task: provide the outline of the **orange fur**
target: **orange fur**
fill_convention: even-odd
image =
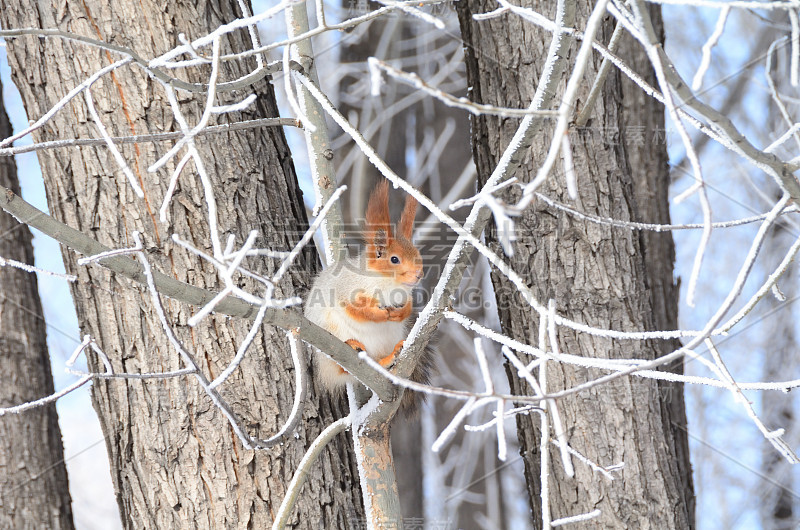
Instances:
[[[349,339],[344,342],[355,350],[358,351],[366,351],[366,347],[359,341],[355,339]],[[336,365],[336,368],[338,368],[338,375],[348,374],[347,370],[346,370],[337,363],[329,361]]]
[[[394,356],[398,355],[402,350],[405,341],[401,339],[395,346],[391,355]]]
[[[385,368],[391,365],[394,361],[396,356],[394,352],[389,355],[383,358],[378,360],[379,364],[383,367]]]
[[[400,236],[410,241],[412,239],[413,231],[413,226],[417,208],[418,202],[415,198],[410,195],[407,196],[403,211],[400,218],[398,229]]]
[[[388,355],[382,358],[377,361],[385,368],[392,364],[397,356],[401,352],[404,345],[404,340],[400,340],[395,346],[392,352]]]
[[[390,231],[391,224],[388,203],[388,181],[384,180],[376,186],[370,197],[366,213],[366,221],[368,229],[373,230],[383,229]]]
[[[400,307],[387,307],[388,315],[388,320],[393,321],[403,321],[408,318],[411,314],[412,310],[412,305],[410,300],[404,306]]]
[[[354,302],[344,304],[347,315],[359,322],[386,322],[389,318],[389,309],[381,308],[376,300],[363,294],[358,294]]]
[[[365,234],[367,243],[367,252],[368,256],[375,256],[383,253],[389,241],[393,238],[388,200],[388,182],[384,180],[375,188],[370,197],[366,213],[366,230]]]
[[[366,347],[359,341],[355,339],[349,339],[345,341],[345,343],[355,350],[357,350],[366,351]]]
[[[418,202],[411,196],[407,197],[402,215],[399,222],[397,235],[392,229],[389,208],[389,190],[387,181],[382,181],[370,195],[366,216],[366,265],[368,270],[394,279],[399,283],[416,284],[422,276],[422,260],[418,250],[411,241]]]

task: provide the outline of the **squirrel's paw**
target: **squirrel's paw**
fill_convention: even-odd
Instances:
[[[411,313],[411,305],[412,304],[408,303],[402,306],[390,306],[386,308],[387,313],[389,321],[402,321],[409,317]]]
[[[405,340],[400,340],[395,346],[391,354],[392,358],[396,356],[401,352],[404,345]]]
[[[345,343],[359,353],[367,350],[366,349],[365,346],[359,341],[355,339],[349,339],[345,341]],[[337,364],[338,369],[339,369],[339,375],[348,374],[346,370]]]
[[[358,352],[365,351],[366,351],[366,347],[359,341],[355,339],[349,339],[345,341],[345,343]]]
[[[380,365],[388,370],[392,368],[396,359],[395,353],[393,351],[392,353],[383,358],[379,359],[378,361]]]
[[[404,344],[404,340],[400,340],[395,346],[393,350],[390,354],[383,358],[378,361],[381,365],[389,371],[393,366],[397,356],[402,349]]]

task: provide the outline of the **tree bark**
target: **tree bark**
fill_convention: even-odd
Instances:
[[[590,522],[593,528],[687,528],[692,526],[691,489],[687,489],[688,453],[683,455],[673,421],[681,422],[662,398],[662,386],[650,380],[626,377],[557,401],[570,444],[593,461],[605,466],[624,462],[624,468],[611,483],[576,461],[574,479],[565,475],[556,448],[551,449],[549,508],[554,519],[601,509],[601,515]],[[527,283],[540,301],[555,300],[558,314],[589,325],[620,330],[653,330],[668,324],[675,302],[670,259],[661,265],[660,273],[648,265],[646,251],[670,253],[663,240],[650,242],[629,230],[591,224],[571,217],[537,201],[516,219],[519,238],[509,264],[527,279]],[[625,114],[618,71],[612,69],[587,127],[570,131],[579,198],[570,202],[560,164],[539,191],[591,214],[625,220],[640,220],[643,212],[666,211],[662,205],[640,210],[634,188],[641,185],[632,171],[625,143],[620,141],[620,129],[635,116]],[[467,54],[467,70],[473,100],[481,103],[527,108],[548,49],[550,34],[511,14],[485,21],[474,21],[472,14],[492,11],[497,6],[482,0],[469,0],[457,3]],[[653,358],[673,346],[641,341],[618,341],[582,334],[563,328],[558,330],[560,352],[603,358]],[[518,121],[481,115],[473,120],[473,153],[481,182],[485,182],[517,127]],[[504,333],[530,344],[537,344],[539,318],[502,275],[492,275]],[[517,424],[535,525],[541,522],[538,416],[518,415]],[[606,374],[602,372],[548,362],[548,390],[556,391]],[[523,183],[532,180],[548,148],[552,134],[542,134],[536,138],[517,175]],[[601,61],[596,54],[590,61],[576,105],[579,111]],[[513,369],[507,369],[512,392],[531,392]],[[577,2],[577,27],[582,27],[593,5],[584,0]],[[536,1],[523,4],[553,19],[554,4]],[[510,204],[519,201],[519,188],[509,187],[500,196]],[[606,19],[596,38],[608,43],[613,25]],[[493,226],[486,237],[501,254]],[[664,201],[665,180],[652,200]],[[664,179],[663,158],[657,158],[658,178]],[[682,394],[674,391],[669,399],[682,401]],[[544,131],[552,133],[552,123]]]
[[[106,436],[114,484],[124,525],[128,528],[268,528],[307,445],[343,411],[313,390],[305,404],[304,419],[296,434],[270,450],[245,450],[225,419],[192,377],[163,380],[101,380],[93,385],[93,400]],[[137,198],[107,148],[73,148],[39,153],[51,212],[58,220],[87,232],[109,247],[130,247],[133,230],[142,232],[151,264],[165,273],[203,288],[217,289],[221,283],[214,269],[170,242],[172,232],[209,252],[211,244],[203,188],[191,164],[183,172],[165,224],[158,220],[158,211],[177,159],[155,174],[146,171],[173,144],[141,144],[121,149],[145,192],[144,200]],[[216,197],[220,235],[235,234],[239,246],[250,230],[259,230],[258,246],[289,251],[307,226],[305,210],[284,135],[280,129],[266,128],[196,140]],[[96,1],[39,4],[22,0],[3,0],[0,21],[5,28],[51,27],[130,47],[144,57],[155,57],[179,44],[179,32],[193,40],[242,15],[236,1],[180,3]],[[82,332],[91,334],[106,351],[116,372],[170,371],[184,366],[166,338],[147,292],[97,266],[77,267],[75,254],[64,250],[65,268],[79,278],[72,288]],[[253,436],[265,438],[275,433],[290,410],[293,397],[293,366],[283,331],[264,326],[254,341],[247,357],[220,390]],[[29,117],[38,118],[79,82],[120,57],[108,52],[58,38],[27,37],[8,40],[8,57]],[[298,528],[347,528],[362,512],[354,455],[345,437],[339,437],[324,451],[299,498],[292,522]],[[95,83],[91,88],[98,110],[111,136],[178,130],[162,87],[136,67],[119,70]],[[192,329],[185,324],[196,308],[165,300],[165,310],[176,334],[211,379],[221,374],[249,329],[249,323],[211,316]],[[33,135],[36,141],[99,135],[80,96]],[[258,100],[246,111],[216,116],[217,123],[278,116],[271,84],[263,80],[246,90],[218,94],[216,104],[230,104],[254,92]],[[303,294],[319,264],[315,254],[305,252],[276,288],[276,296]],[[199,120],[206,94],[178,93],[181,109],[192,127]],[[232,80],[255,68],[254,61],[227,61],[220,65],[220,81]],[[223,38],[222,53],[244,50],[250,43],[246,29]],[[170,73],[190,82],[208,83],[209,67]],[[248,258],[247,267],[266,276],[276,271],[273,260]],[[90,368],[99,372],[103,366],[90,354]]]
[[[74,529],[68,481],[55,403],[0,418],[0,527],[20,529]],[[3,376],[3,383],[0,387],[0,408],[12,406],[42,398],[55,392],[46,340],[46,328],[35,275],[13,267],[0,267],[0,372]],[[29,229],[5,212],[0,212],[0,257],[33,265],[32,235]],[[0,185],[20,193],[16,166],[13,157],[0,157]],[[0,139],[12,135],[12,128],[0,97]]]
[[[786,379],[787,373],[796,373],[798,340],[796,329],[796,303],[792,303],[797,295],[798,270],[794,265],[789,267],[778,284],[785,292],[787,300],[779,301],[772,295],[765,297],[762,302],[767,320],[763,337],[763,381],[778,381]],[[759,481],[761,501],[758,506],[763,530],[789,530],[797,527],[797,498],[793,466],[768,443],[763,443],[762,447],[761,474],[768,479]],[[787,440],[796,441],[799,433],[794,420],[796,416],[796,397],[780,392],[766,391],[761,395],[761,418],[768,429],[785,428]],[[779,218],[773,230],[769,235],[765,247],[765,263],[769,275],[781,261],[787,250],[797,238],[797,228],[785,220]],[[795,89],[790,86],[790,53],[788,46],[775,50],[773,58],[772,75],[780,94],[793,94]],[[768,110],[766,123],[774,126],[767,138],[776,138],[782,134],[785,122],[771,96],[765,95],[766,100],[764,106]],[[800,107],[785,98],[784,102],[791,116],[796,116]],[[780,154],[785,159],[792,158],[788,143],[778,149]],[[781,24],[780,16],[773,14],[772,18],[775,24]],[[776,202],[780,197],[780,190],[775,190],[773,194]],[[767,46],[753,49],[755,53],[763,52]],[[775,38],[774,30],[767,30],[771,38]]]
[[[794,490],[793,466],[768,443],[764,443],[762,449],[761,476],[767,478],[759,481],[761,501],[758,506],[763,530],[789,530],[797,526],[795,506],[797,495]],[[763,300],[765,315],[768,315],[763,347],[763,381],[783,381],[787,373],[795,373],[797,345],[795,307],[791,302],[779,301],[770,295]],[[781,392],[768,391],[763,393],[761,400],[761,418],[768,429],[785,428],[787,440],[797,440],[797,430],[794,420],[796,416],[794,398]],[[766,253],[768,267],[774,268],[781,260],[787,249],[797,239],[796,230],[786,222],[779,220],[767,240]],[[789,267],[778,285],[787,287],[790,300],[796,296],[796,289],[788,290],[797,285],[798,275],[795,267]]]
[[[669,188],[671,179],[666,139],[665,109],[663,105],[645,93],[626,76],[619,76],[623,118],[621,126],[621,140],[627,153],[638,214],[637,221],[650,223],[671,224],[669,205]],[[646,273],[645,277],[650,298],[654,324],[657,330],[678,330],[679,285],[674,276],[675,248],[671,232],[641,231],[640,235]],[[683,384],[658,380],[660,403],[664,420],[663,433],[668,439],[667,444],[678,467],[681,491],[679,495],[685,504],[690,523],[694,522],[696,504],[690,455]],[[658,86],[655,73],[641,45],[627,32],[620,41],[617,53],[633,71],[637,73],[652,86]],[[648,4],[647,8],[655,30],[661,42],[665,39],[661,7],[656,4]],[[682,347],[678,339],[654,341],[657,355],[665,355]],[[680,374],[684,373],[683,359],[662,368]]]

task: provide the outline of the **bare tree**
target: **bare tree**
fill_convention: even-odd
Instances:
[[[100,379],[93,386],[93,400],[104,430],[123,524],[130,528],[268,526],[307,444],[338,414],[325,396],[308,400],[303,428],[278,452],[242,447],[225,416],[202,389],[223,371],[252,326],[245,320],[211,317],[192,329],[185,324],[193,312],[190,305],[164,301],[164,311],[176,337],[191,357],[176,355],[176,343],[168,339],[150,294],[130,286],[129,281],[99,267],[80,267],[74,252],[64,250],[65,268],[79,277],[72,287],[82,332],[91,336],[108,355],[113,373],[168,372],[196,367],[206,383],[192,384],[179,377],[156,381]],[[174,197],[161,220],[159,209],[179,160],[170,160],[156,179],[149,176],[146,170],[169,150],[162,144],[138,144],[120,149],[131,166],[120,171],[111,152],[102,146],[40,152],[50,210],[57,219],[90,235],[111,248],[134,246],[133,231],[142,232],[152,266],[175,279],[214,289],[218,281],[213,267],[168,239],[175,232],[203,251],[220,254],[211,244],[223,236],[259,230],[259,245],[289,252],[302,233],[307,218],[281,128],[273,127],[227,133],[191,141],[192,159],[172,192]],[[181,33],[191,40],[210,32],[222,24],[246,15],[238,2],[179,4],[115,2],[68,3],[65,10],[24,1],[3,1],[0,20],[4,28],[54,28],[130,47],[142,56],[155,57],[173,48]],[[101,126],[114,136],[179,130],[201,122],[206,94],[167,90],[140,68],[120,69],[94,83],[81,97],[34,134],[37,141],[95,136]],[[293,364],[284,332],[264,327],[253,341],[254,352],[219,390],[240,422],[256,437],[267,438],[279,430],[294,396]],[[120,58],[79,41],[30,36],[8,41],[8,58],[29,117],[41,117],[74,87]],[[298,506],[308,526],[339,527],[360,511],[359,491],[349,486],[356,476],[352,452],[342,438],[326,450],[323,465],[341,479],[336,481],[317,470]],[[258,101],[244,111],[213,118],[218,124],[278,116],[272,89],[263,78],[248,88]],[[278,292],[300,293],[317,267],[314,253],[298,257],[299,266],[275,286]],[[258,66],[255,60],[219,64],[219,82],[237,79]],[[217,53],[232,53],[253,45],[245,30],[217,40]],[[198,67],[180,76],[184,86],[209,80],[209,67]],[[254,272],[272,277],[278,267],[268,259],[247,258]],[[221,85],[215,105],[237,102],[236,91]],[[205,204],[211,186],[218,211],[208,213],[197,206]],[[101,359],[88,354],[90,371],[105,372]],[[253,280],[237,278],[244,285]]]
[[[778,380],[798,366],[795,359],[798,346],[796,308],[791,302],[796,297],[794,287],[797,283],[798,276],[796,268],[790,268],[780,283],[792,299],[779,289],[764,301],[764,310],[769,315],[765,336],[763,380]],[[788,530],[797,526],[797,495],[794,491],[795,480],[793,466],[766,445],[762,450],[762,472],[765,479],[761,481],[760,506],[762,527],[766,530]],[[763,32],[776,39],[767,46],[767,64],[766,73],[773,89],[765,106],[768,110],[768,123],[793,126],[799,106],[786,97],[794,92],[791,83],[791,50],[784,47],[776,50],[779,36],[770,31]],[[796,416],[796,404],[794,399],[777,392],[764,393],[761,408],[765,424],[769,426],[785,426],[788,440],[797,440],[798,433],[794,425]],[[782,219],[775,227],[768,240],[770,244],[765,254],[766,266],[772,268],[778,266],[783,255],[800,233],[800,225],[793,219]],[[781,17],[773,15],[772,23],[780,27]],[[779,199],[779,190],[771,192],[773,201]],[[776,126],[770,133],[779,135],[781,128]]]
[[[425,511],[430,529],[457,512],[459,526],[502,527],[521,494],[495,475],[522,458],[534,525],[546,528],[580,522],[608,526],[693,527],[694,511],[681,386],[688,383],[722,389],[774,451],[789,463],[798,460],[779,425],[764,426],[744,392],[796,388],[800,379],[750,381],[732,373],[718,347],[722,335],[739,326],[789,268],[800,242],[795,241],[766,280],[747,284],[772,225],[796,212],[800,156],[776,150],[798,135],[792,120],[762,149],[699,93],[727,16],[734,10],[776,10],[793,20],[792,42],[800,42],[796,5],[787,1],[701,5],[719,16],[691,83],[685,80],[664,49],[658,6],[617,0],[458,4],[470,99],[459,82],[460,46],[442,45],[428,62],[419,41],[400,39],[400,58],[372,57],[347,69],[370,75],[355,92],[364,100],[410,85],[409,95],[386,106],[372,99],[364,116],[337,104],[341,72],[329,83],[311,38],[401,16],[447,33],[452,17],[433,8],[440,0],[385,2],[368,12],[333,16],[329,5],[277,2],[251,17],[241,4],[191,6],[71,5],[54,15],[7,0],[0,15],[17,81],[26,102],[36,146],[9,147],[15,136],[0,141],[0,155],[40,150],[54,218],[37,211],[12,192],[0,194],[0,207],[65,244],[66,267],[79,278],[73,287],[86,338],[76,352],[88,355],[91,369],[72,386],[95,381],[96,404],[106,428],[123,517],[127,526],[264,526],[389,527],[403,524],[390,434],[403,392],[426,392],[438,407],[423,414]],[[418,232],[443,229],[446,258],[400,353],[386,368],[296,313],[318,259],[304,249],[316,236],[328,267],[344,257],[344,221],[335,171],[366,165],[418,201],[427,216]],[[709,175],[692,134],[706,135],[716,148],[776,182],[782,193],[765,214],[715,223]],[[434,101],[475,115],[472,140],[479,185],[475,194],[461,198],[474,177],[468,161],[449,161],[431,145],[445,145],[446,128],[430,127],[428,146],[411,139],[410,125],[385,123],[411,104]],[[697,310],[700,286],[709,285],[710,240],[723,229],[754,224],[747,250],[738,251],[734,276],[708,314]],[[348,388],[348,410],[321,394],[307,395],[301,340],[322,351],[362,383]],[[669,193],[662,121],[667,114],[695,181],[674,199],[692,204],[703,222],[671,224],[666,202]],[[443,377],[430,386],[408,379],[443,320],[449,342],[470,356],[447,359]],[[302,128],[315,200],[308,228],[289,152],[277,125]],[[688,325],[678,326],[671,231],[696,231],[686,290]],[[286,15],[286,35],[262,44],[256,24]],[[427,180],[401,174],[413,145],[425,155]],[[293,118],[279,119],[270,86],[263,78],[274,73]],[[800,43],[792,47],[791,83],[800,83]],[[404,157],[387,149],[397,131],[406,131]],[[708,372],[685,375],[680,365],[688,357]],[[510,457],[516,446],[506,420],[516,420],[521,456]],[[435,509],[461,496],[474,508]],[[462,287],[484,293],[469,301]],[[349,429],[354,449],[340,435]],[[356,147],[337,160],[345,144]]]
[[[12,415],[0,416],[0,465],[0,526],[7,528],[40,528],[73,529],[72,510],[60,431],[54,401],[28,412],[24,416]],[[27,227],[3,211],[0,215],[0,339],[0,374],[14,374],[0,386],[0,408],[37,400],[54,393],[54,387],[46,341],[46,328],[35,275],[23,270],[33,265],[32,235]],[[19,194],[17,171],[13,158],[0,158],[0,185]],[[12,131],[3,103],[0,98],[0,137],[11,137]]]
[[[797,519],[795,513],[796,495],[793,488],[794,480],[792,466],[769,446],[763,448],[762,473],[764,478],[760,495],[764,500],[760,504],[762,524],[765,530],[788,530],[796,527]],[[782,301],[771,297],[765,300],[765,312],[773,313],[769,319],[769,328],[773,331],[767,334],[768,340],[764,348],[766,352],[764,359],[764,380],[776,380],[795,367],[794,353],[797,347],[796,324],[792,305],[788,304],[784,294]],[[794,401],[776,392],[765,393],[761,406],[763,418],[767,425],[787,425],[787,432],[789,439],[796,439],[795,429],[791,428],[796,414]],[[781,249],[786,250],[797,237],[799,225],[787,221],[778,224],[770,238],[771,247],[776,255]],[[796,270],[789,270],[782,283],[787,286],[796,285]],[[780,256],[773,256],[771,252],[766,255],[772,268],[779,263]]]
[[[552,430],[565,429],[571,445],[591,459],[604,465],[624,460],[629,474],[615,482],[599,481],[592,470],[569,472],[555,465],[549,500],[542,496],[542,450],[550,452],[550,461],[559,461],[559,449],[550,447],[534,415],[518,416],[518,427],[532,505],[552,511],[552,517],[561,518],[599,508],[604,513],[596,521],[605,526],[652,524],[660,528],[687,528],[693,524],[689,505],[693,492],[681,483],[690,472],[687,450],[678,461],[671,416],[663,403],[659,384],[654,381],[618,381],[557,402],[562,423],[553,423]],[[555,312],[596,327],[611,322],[617,329],[663,329],[676,324],[676,292],[666,299],[650,285],[672,287],[671,237],[646,243],[629,230],[603,229],[597,232],[590,223],[575,221],[540,201],[517,219],[517,242],[507,263],[519,272],[538,300],[551,300]],[[649,212],[665,211],[668,180],[665,144],[641,147],[659,153],[650,166],[637,165],[637,183],[628,160],[625,124],[641,123],[643,113],[625,112],[622,101],[635,105],[637,94],[631,89],[620,98],[621,78],[615,73],[606,78],[593,108],[575,108],[589,118],[569,132],[577,188],[569,194],[565,175],[546,181],[540,192],[562,203],[572,199],[581,210],[600,216],[640,221],[639,203]],[[461,20],[470,55],[467,62],[474,101],[495,106],[520,107],[534,98],[534,85],[523,80],[540,78],[538,89],[551,82],[542,98],[556,99],[555,88],[567,70],[546,74],[548,51],[546,35],[509,15],[486,22],[475,22],[471,14],[487,11],[485,3],[462,2]],[[535,345],[550,324],[518,295],[509,279],[493,274],[504,333],[521,341]],[[655,342],[582,339],[576,334],[560,329],[557,350],[589,357],[654,359],[664,352]],[[473,142],[480,183],[488,181],[505,146],[509,144],[518,124],[488,116],[474,120]],[[547,392],[554,392],[597,376],[588,369],[555,365],[540,369],[539,379],[547,380]],[[558,14],[545,3],[533,3],[530,7],[566,25],[585,24],[593,6],[590,2],[560,2]],[[517,174],[522,182],[531,182],[550,146],[549,133],[534,138],[529,158],[523,159]],[[533,390],[509,363],[510,382],[515,395]],[[615,25],[609,19],[597,28],[598,41],[609,41]],[[602,58],[588,62],[585,76],[596,79]],[[648,276],[646,255],[666,266]],[[641,132],[648,136],[660,126],[657,113]],[[510,204],[519,200],[518,190],[512,188],[501,196]],[[592,85],[585,84],[576,99],[586,103]],[[497,252],[502,251],[496,228],[489,230]],[[567,55],[572,39],[564,39],[562,54]],[[634,194],[635,184],[654,195]],[[647,467],[657,462],[658,474],[650,475]],[[512,32],[499,31],[505,24],[515,24]],[[610,303],[609,292],[625,293]],[[649,217],[668,222],[668,214]],[[670,399],[683,401],[680,390]],[[653,311],[656,303],[669,308]]]

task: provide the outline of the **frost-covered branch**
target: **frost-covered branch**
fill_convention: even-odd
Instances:
[[[336,421],[324,429],[312,443],[299,464],[286,491],[284,498],[274,518],[272,530],[282,530],[287,524],[301,489],[310,471],[310,468],[318,458],[324,448],[336,435],[349,429],[351,424],[351,416],[347,416]]]
[[[389,400],[396,394],[393,385],[373,369],[360,362],[355,351],[326,331],[306,319],[296,311],[280,309],[266,309],[264,322],[281,327],[286,330],[298,329],[300,339],[327,353],[363,383],[384,399]],[[68,248],[86,256],[93,256],[112,251],[89,236],[58,221],[27,203],[10,190],[0,187],[0,207],[12,215],[21,222],[39,230]],[[214,299],[218,294],[177,280],[157,271],[152,271],[152,278],[160,294],[194,306],[203,307]],[[142,266],[126,256],[114,255],[99,262],[103,267],[141,284],[147,283]],[[245,301],[229,295],[216,304],[215,312],[231,316],[253,320],[258,312],[257,307]]]
[[[527,115],[535,115],[545,117],[553,117],[558,115],[556,110],[520,109],[506,108],[474,102],[464,97],[456,97],[428,84],[418,74],[406,72],[392,66],[386,62],[371,56],[367,62],[372,71],[371,80],[373,95],[378,95],[374,92],[381,86],[380,71],[386,72],[386,74],[430,95],[448,106],[465,110],[475,115],[489,114],[505,117],[523,117]]]
[[[0,148],[0,156],[11,156],[31,152],[60,148],[107,145],[106,139],[76,138],[35,143],[28,145]],[[262,127],[281,126],[302,127],[296,119],[290,118],[262,118],[252,120],[209,126],[198,132],[198,136],[223,133]],[[163,133],[123,136],[110,136],[111,141],[115,144],[125,144],[148,143],[175,140],[183,137],[183,132],[167,132]]]
[[[304,130],[308,156],[317,202],[313,212],[317,216],[325,203],[331,203],[330,210],[324,220],[322,228],[324,236],[326,261],[329,265],[346,257],[346,251],[342,239],[343,218],[339,203],[329,201],[337,188],[336,174],[332,161],[333,155],[330,136],[322,109],[316,99],[312,98],[306,89],[298,84],[297,89],[301,114],[309,121],[312,127]],[[302,65],[305,73],[318,83],[316,68],[313,63],[314,54],[311,39],[307,38],[285,47],[287,60],[290,57]],[[286,11],[286,28],[290,39],[309,32],[309,24],[305,2],[292,4]],[[285,80],[287,84],[287,93],[291,94],[292,77],[287,75]],[[324,21],[324,13],[320,15]]]

